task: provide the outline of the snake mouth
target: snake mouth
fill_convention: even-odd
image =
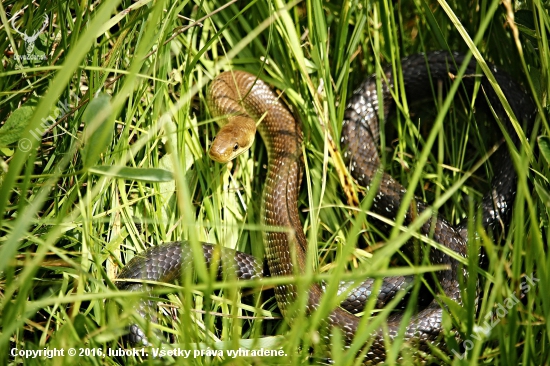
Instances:
[[[225,164],[233,160],[248,150],[248,148],[240,148],[238,144],[234,144],[232,149],[220,149],[218,145],[216,144],[216,140],[214,140],[213,144],[208,152],[209,157],[213,160],[221,164]]]
[[[220,152],[214,148],[214,145],[209,149],[208,154],[210,158],[211,159],[219,163],[224,164],[230,161],[231,159],[226,156],[226,154]]]

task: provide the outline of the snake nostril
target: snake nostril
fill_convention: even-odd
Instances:
[[[239,149],[239,145],[240,144],[236,143],[233,148],[233,151],[237,151]]]

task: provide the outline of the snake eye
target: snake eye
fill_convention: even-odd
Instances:
[[[236,142],[233,148],[234,151],[237,151],[239,148],[239,144],[237,143]]]

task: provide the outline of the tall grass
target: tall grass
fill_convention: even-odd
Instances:
[[[255,1],[251,2],[179,1],[32,2],[7,0],[0,4],[3,59],[0,71],[0,121],[6,121],[17,109],[32,107],[31,117],[22,119],[16,142],[1,147],[0,226],[0,364],[39,364],[39,360],[11,355],[12,350],[64,349],[65,355],[45,360],[53,364],[226,364],[304,364],[329,361],[319,329],[321,319],[337,302],[336,296],[326,296],[319,311],[309,318],[303,311],[304,301],[298,301],[296,319],[289,325],[281,316],[270,288],[289,281],[304,289],[321,279],[352,280],[396,274],[421,274],[438,268],[424,262],[388,269],[389,259],[412,236],[417,244],[425,240],[397,223],[391,233],[382,233],[370,224],[372,216],[348,205],[341,181],[346,172],[338,151],[340,128],[348,96],[360,80],[390,64],[398,74],[403,56],[436,49],[471,52],[486,73],[485,61],[494,63],[524,85],[538,105],[537,124],[514,156],[519,177],[511,229],[501,241],[483,233],[470,241],[468,267],[472,275],[464,284],[464,306],[449,303],[444,320],[447,350],[433,350],[430,357],[435,364],[481,364],[540,365],[550,363],[547,319],[550,315],[548,246],[550,197],[548,104],[550,59],[548,6],[541,0],[515,3],[492,1],[391,2]],[[299,204],[310,247],[310,266],[303,277],[267,278],[239,291],[242,284],[235,280],[219,281],[197,262],[197,282],[188,274],[179,286],[162,287],[154,294],[165,298],[159,326],[181,350],[282,350],[279,357],[246,354],[239,357],[207,355],[159,358],[97,354],[122,347],[121,337],[135,317],[131,307],[147,294],[117,292],[112,282],[123,265],[146,247],[175,240],[208,241],[263,257],[259,199],[268,158],[261,142],[226,167],[210,161],[205,153],[217,129],[205,100],[207,83],[221,71],[238,68],[258,74],[275,87],[303,124],[305,172]],[[493,130],[468,105],[457,99],[451,107],[440,100],[436,107],[409,108],[404,99],[396,116],[381,128],[381,151],[385,169],[417,196],[435,205],[441,215],[454,223],[473,215],[472,199],[480,199],[493,169],[486,156],[494,148]],[[23,59],[27,45],[11,25],[30,36],[43,22],[46,14],[50,23],[37,39],[32,54],[42,57],[33,61]],[[388,362],[418,362],[412,345],[404,347],[399,338],[389,351]],[[339,365],[358,363],[353,352],[345,352],[336,333],[330,356]],[[365,316],[360,337],[365,342],[391,312],[389,308],[373,318]],[[111,96],[109,103],[84,112],[99,92]],[[526,295],[505,313],[498,307],[519,292]],[[479,247],[485,248],[488,263],[483,270],[476,264]],[[478,277],[483,287],[476,307],[475,284]],[[539,279],[525,292],[526,274]],[[420,122],[418,109],[434,111],[421,114],[435,123]],[[68,356],[68,349],[84,350],[82,355]],[[137,168],[115,172],[111,167]],[[483,327],[488,318],[495,327]],[[460,345],[451,332],[460,333]]]

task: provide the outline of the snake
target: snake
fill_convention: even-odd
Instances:
[[[212,143],[209,154],[215,161],[226,163],[251,147],[257,128],[268,152],[268,166],[261,205],[263,233],[266,260],[271,276],[294,276],[302,274],[307,266],[308,243],[300,220],[297,203],[304,168],[302,152],[303,135],[301,125],[269,85],[255,75],[242,71],[235,70],[222,73],[211,82],[207,97],[212,115],[220,118],[222,127]],[[367,77],[353,92],[347,103],[340,136],[340,153],[353,179],[359,186],[376,188],[370,211],[390,220],[395,220],[407,190],[390,175],[382,171],[379,150],[380,116],[388,117],[397,107],[391,90],[400,87],[409,103],[432,98],[439,82],[449,87],[465,58],[464,54],[439,51],[405,57],[401,62],[402,82],[395,79],[391,67],[383,69],[380,92],[375,75]],[[419,233],[430,238],[462,257],[467,256],[467,240],[476,233],[468,233],[468,220],[476,219],[487,230],[499,230],[508,226],[514,202],[517,176],[509,149],[499,149],[499,163],[488,191],[480,201],[476,218],[464,218],[454,226],[440,215],[434,215],[421,226]],[[386,357],[385,337],[392,339],[400,335],[408,342],[414,342],[419,350],[429,352],[430,346],[442,347],[442,320],[444,308],[435,295],[430,303],[411,317],[403,334],[398,334],[403,315],[395,312],[386,319],[385,332],[379,329],[368,336],[368,348],[362,352],[366,364],[383,363]],[[151,248],[135,256],[121,271],[118,278],[127,280],[116,284],[121,290],[136,291],[144,290],[144,284],[133,280],[148,280],[162,282],[175,282],[182,276],[182,269],[193,263],[190,244],[186,242],[170,242]],[[467,63],[459,91],[469,99],[477,85],[480,91],[475,102],[475,108],[491,108],[514,147],[520,148],[520,141],[511,121],[488,78],[478,72],[476,60]],[[231,263],[237,279],[254,279],[262,277],[262,263],[251,255],[222,248],[216,255],[217,246],[203,243],[202,250],[206,264],[218,263],[220,273],[223,262]],[[528,131],[533,122],[536,110],[530,97],[515,80],[492,65],[488,64],[516,118]],[[461,304],[459,277],[469,275],[456,258],[432,247],[429,251],[429,261],[434,264],[445,265],[448,269],[435,272],[444,296]],[[292,305],[303,295],[308,315],[319,308],[324,292],[323,284],[314,284],[301,293],[294,283],[276,285],[274,291],[277,304],[284,317],[292,318]],[[323,336],[330,346],[330,332],[333,327],[339,328],[346,347],[350,346],[359,332],[360,318],[343,305],[335,308],[322,320]],[[366,281],[351,292],[345,301],[361,308],[371,292],[372,281]],[[420,199],[413,199],[402,223],[408,226],[423,212],[432,208]],[[150,344],[144,331],[137,325],[131,325],[129,333],[131,343]],[[397,277],[384,281],[382,293],[395,293],[399,284],[411,282]],[[144,301],[139,305],[138,314],[151,314],[152,301]],[[286,230],[268,230],[281,227]],[[154,321],[154,315],[147,315]]]

